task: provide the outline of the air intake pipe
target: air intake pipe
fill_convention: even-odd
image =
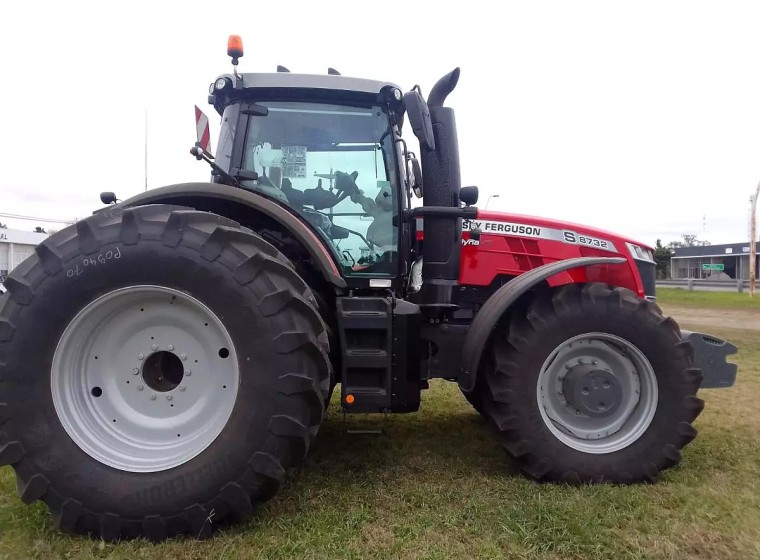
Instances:
[[[457,84],[461,70],[457,68],[437,81],[427,99],[435,142],[434,150],[421,150],[422,170],[425,183],[424,194],[424,207],[458,207],[461,182],[457,134],[454,109],[442,106]],[[434,217],[428,214],[424,219],[424,245],[423,288],[425,292],[425,300],[429,303],[450,304],[452,287],[458,283],[460,263],[462,218],[452,217]]]

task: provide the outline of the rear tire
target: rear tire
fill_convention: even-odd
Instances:
[[[47,239],[7,278],[8,293],[0,297],[0,462],[15,468],[19,495],[27,503],[43,499],[60,529],[110,540],[143,536],[157,541],[181,533],[208,537],[219,522],[247,518],[255,505],[275,495],[288,469],[302,462],[318,430],[329,385],[328,339],[312,293],[284,256],[256,234],[221,216],[180,207],[156,205],[101,212]],[[162,434],[170,429],[198,440],[175,452]],[[136,364],[133,369],[123,356],[136,337],[146,350],[127,355]],[[231,346],[208,347],[211,329]],[[211,393],[189,402],[193,383]],[[209,422],[189,422],[208,412]],[[217,419],[214,409],[230,409]],[[117,302],[108,307],[97,308],[105,301]],[[146,449],[144,463],[135,457]],[[204,399],[211,401],[211,408],[203,409]]]
[[[692,367],[692,346],[682,340],[678,325],[670,318],[664,318],[657,306],[628,290],[596,284],[566,286],[537,296],[525,314],[515,314],[495,331],[490,348],[494,365],[481,369],[482,381],[481,394],[484,410],[497,429],[501,443],[513,455],[526,473],[536,479],[551,481],[632,483],[641,481],[655,482],[660,471],[680,462],[682,448],[696,437],[692,423],[704,406],[695,395],[702,380],[701,371]]]

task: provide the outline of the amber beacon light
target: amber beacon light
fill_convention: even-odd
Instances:
[[[227,50],[227,55],[233,58],[233,64],[237,65],[237,59],[243,56],[244,52],[242,38],[238,35],[230,35],[228,39]]]

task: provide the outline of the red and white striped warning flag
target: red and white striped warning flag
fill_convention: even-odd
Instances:
[[[210,155],[211,153],[210,136],[209,121],[207,116],[195,105],[195,115],[197,138],[197,145],[205,152]]]

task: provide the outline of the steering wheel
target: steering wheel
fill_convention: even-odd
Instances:
[[[335,183],[334,188],[339,191],[341,200],[358,193],[359,189],[355,182],[358,177],[358,172],[354,170],[351,174],[339,171],[335,171]]]

